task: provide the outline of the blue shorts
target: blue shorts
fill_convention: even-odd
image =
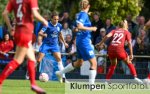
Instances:
[[[94,47],[90,44],[85,44],[87,45],[79,44],[81,45],[76,45],[77,47],[77,58],[79,59],[83,59],[84,61],[89,60],[95,57],[94,51]]]
[[[60,52],[60,49],[58,45],[53,46],[49,44],[45,44],[43,43],[40,48],[39,51],[40,52],[45,54],[51,52],[52,53],[56,52]]]

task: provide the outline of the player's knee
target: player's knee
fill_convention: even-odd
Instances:
[[[42,59],[38,58],[37,61],[37,63],[40,63]]]
[[[75,68],[76,66],[77,68],[82,66],[83,63],[81,62],[76,62],[73,64]]]
[[[61,58],[56,58],[57,62],[61,62],[62,61]]]

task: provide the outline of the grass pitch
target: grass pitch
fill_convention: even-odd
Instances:
[[[55,81],[43,82],[37,81],[38,85],[47,91],[47,94],[149,94],[150,92],[150,90],[105,90],[101,89],[103,90],[99,90],[97,91],[98,90],[91,91],[85,90],[87,91],[83,90],[73,90],[66,92],[65,91],[65,84],[60,84],[59,82]],[[2,90],[2,94],[35,94],[35,93],[31,91],[30,87],[30,83],[29,80],[6,80],[3,85]]]
[[[31,91],[30,87],[30,83],[29,80],[6,80],[3,85],[2,90],[2,94],[36,94],[32,91]],[[61,84],[56,81],[43,82],[37,81],[37,83],[39,86],[47,91],[47,94],[65,94],[64,91],[65,93],[64,86],[66,85],[62,84]]]

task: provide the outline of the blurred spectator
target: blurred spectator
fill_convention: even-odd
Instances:
[[[132,35],[132,38],[138,37],[136,35],[138,34],[136,34],[138,30],[137,25],[137,24],[132,21],[132,15],[127,15],[127,19],[126,17],[128,24],[128,31],[130,31]]]
[[[137,50],[136,53],[136,54],[140,55],[144,55],[147,54],[148,46],[149,40],[147,36],[145,31],[143,29],[142,31],[141,29],[140,34],[136,39],[135,49]]]
[[[135,22],[138,26],[140,21],[140,16],[137,16]]]
[[[96,44],[100,42],[105,36],[106,35],[106,31],[105,28],[101,28],[99,32],[100,33],[98,37],[97,37],[95,42]]]
[[[70,53],[72,49],[72,37],[69,33],[66,37],[66,39],[65,39],[67,44],[69,44],[67,45],[70,47],[66,48],[66,53]],[[68,55],[66,58],[67,58],[67,63],[71,63],[72,56]]]
[[[107,34],[113,30],[117,28],[112,24],[112,23],[111,19],[106,19],[105,27],[106,31],[106,35]]]
[[[33,43],[33,48],[35,52],[39,52],[39,49],[42,44],[43,38],[43,37],[39,35],[37,38],[36,42]]]
[[[70,28],[68,27],[68,23],[66,22],[64,23],[63,24],[63,29],[61,30],[63,37],[64,35],[64,40],[69,33],[72,37],[72,32]]]
[[[103,73],[104,73],[104,69],[106,64],[106,57],[98,57],[97,61],[98,59],[97,63],[98,61],[98,65],[97,70],[98,74]],[[105,45],[106,44],[104,44],[100,46],[99,49],[99,54],[102,55],[107,55],[107,49]]]
[[[11,41],[9,33],[5,33],[2,41],[0,44],[0,58],[2,59],[6,59],[14,57],[11,55],[10,56],[8,52],[13,50],[14,46],[14,44],[12,40]]]
[[[96,42],[95,44],[96,41],[96,39],[99,35],[99,33],[100,29],[104,26],[102,20],[100,18],[100,13],[99,12],[95,12],[93,15],[93,17],[92,26],[96,26],[97,28],[96,32],[92,32],[92,41],[95,46]]]
[[[66,35],[66,39],[65,37],[66,42],[69,46],[70,47],[66,48],[66,53],[70,53],[71,52],[72,44],[72,36],[70,34]]]
[[[71,27],[72,29],[72,22],[70,18],[69,17],[69,13],[68,12],[64,12],[62,18],[61,16],[59,20],[61,24],[65,23],[66,21],[68,24],[70,29]]]
[[[75,38],[72,40],[73,44],[72,42],[72,47],[70,53],[69,53],[72,57],[71,56],[72,62],[73,62],[77,60],[76,53],[77,49],[76,48],[76,38]]]
[[[140,16],[139,21],[138,27],[138,31],[137,35],[138,37],[141,33],[139,32],[144,29],[145,21],[145,17],[144,16]]]

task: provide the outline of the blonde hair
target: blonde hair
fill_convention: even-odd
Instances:
[[[86,9],[89,4],[89,1],[87,0],[81,0],[80,5],[81,10],[82,9]]]
[[[119,27],[124,29],[127,30],[128,30],[128,22],[125,20],[124,20],[119,23]]]
[[[128,30],[128,24],[127,20],[122,21],[124,22],[123,28],[126,30]]]

